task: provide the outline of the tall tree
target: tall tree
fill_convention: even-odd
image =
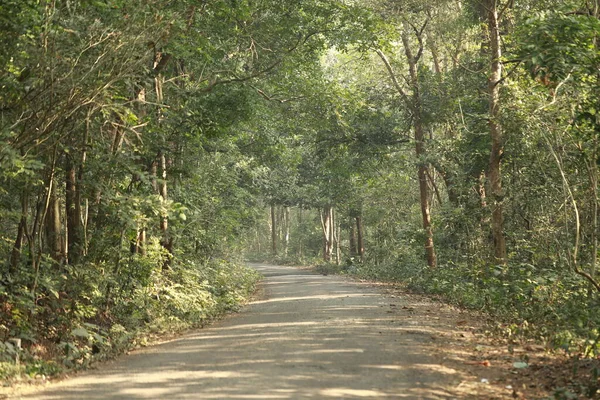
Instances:
[[[500,92],[503,76],[501,29],[501,22],[502,12],[507,10],[509,4],[503,5],[497,0],[486,0],[483,4],[487,25],[487,32],[489,43],[490,65],[490,72],[488,84],[489,106],[488,124],[492,144],[491,148],[487,175],[490,187],[492,215],[491,222],[494,251],[494,256],[497,262],[504,264],[507,260],[506,241],[504,231],[504,213],[503,208],[504,194],[502,186],[502,176],[501,167],[504,148],[504,140],[501,121],[501,105]]]

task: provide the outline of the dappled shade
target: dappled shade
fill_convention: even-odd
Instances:
[[[152,398],[255,399],[338,398],[453,398],[447,387],[457,386],[462,378],[459,372],[442,365],[430,347],[435,330],[429,326],[418,326],[391,309],[390,300],[371,288],[334,277],[326,277],[291,268],[255,265],[267,278],[263,285],[264,295],[252,303],[239,314],[229,317],[212,327],[160,345],[137,352],[110,365],[103,366],[101,372],[85,374],[57,387],[52,387],[41,396],[30,396],[23,399],[148,399]]]

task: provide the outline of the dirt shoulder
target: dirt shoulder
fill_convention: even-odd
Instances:
[[[538,342],[523,339],[517,340],[509,340],[498,331],[498,324],[485,314],[452,306],[427,296],[411,293],[400,285],[356,280],[365,286],[376,287],[390,297],[402,299],[411,306],[399,310],[402,318],[411,319],[416,326],[430,327],[435,345],[433,346],[442,358],[443,365],[458,371],[462,374],[463,380],[455,389],[456,397],[531,399],[600,399],[598,372],[600,368],[600,359],[590,360],[583,360],[572,354],[548,349]]]

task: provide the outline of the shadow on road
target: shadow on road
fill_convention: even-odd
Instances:
[[[241,312],[197,333],[138,352],[101,367],[101,371],[84,374],[34,395],[21,397],[25,399],[287,399],[415,398],[446,399],[454,396],[446,389],[461,382],[457,372],[439,364],[439,359],[431,355],[434,327],[415,325],[398,310],[401,306],[376,291],[336,277],[326,277],[287,267],[254,265],[265,277],[263,284],[266,298],[255,301]]]

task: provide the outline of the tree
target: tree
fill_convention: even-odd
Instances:
[[[429,186],[428,178],[429,170],[425,160],[427,156],[425,124],[423,116],[423,103],[421,93],[421,84],[419,76],[419,64],[422,59],[425,48],[424,41],[424,32],[429,21],[427,17],[423,18],[418,26],[414,15],[405,18],[402,24],[400,36],[402,40],[404,54],[408,67],[408,85],[412,94],[407,94],[401,84],[399,78],[387,57],[381,49],[375,50],[383,62],[397,91],[411,114],[415,144],[415,151],[418,161],[418,175],[421,211],[424,229],[426,233],[425,248],[428,266],[435,269],[437,262],[434,245]],[[417,41],[416,51],[412,49],[411,33]]]
[[[489,44],[490,60],[490,73],[488,86],[489,104],[489,129],[492,146],[490,153],[489,166],[487,172],[492,200],[492,215],[491,224],[495,259],[500,263],[505,264],[507,255],[506,242],[504,234],[504,221],[502,180],[501,165],[504,149],[504,141],[500,119],[501,108],[500,97],[500,91],[503,75],[501,32],[501,23],[502,13],[508,9],[509,5],[505,5],[502,11],[499,0],[488,0],[481,5],[485,11]]]

